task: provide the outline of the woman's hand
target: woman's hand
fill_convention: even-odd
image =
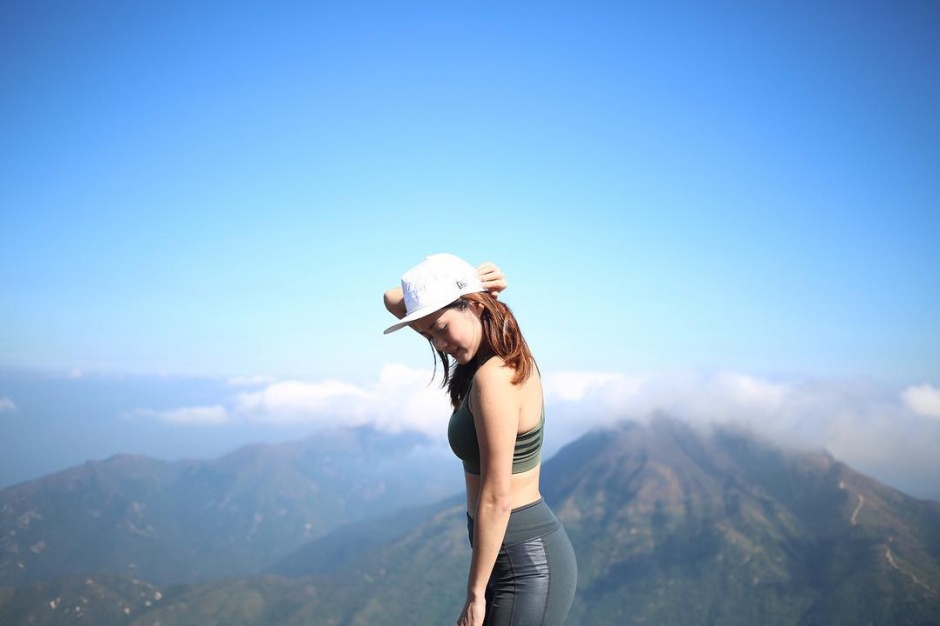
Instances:
[[[492,296],[497,297],[499,293],[508,287],[505,276],[498,266],[491,262],[485,262],[477,267],[477,274],[484,287]]]
[[[383,298],[385,306],[389,312],[396,316],[399,320],[407,314],[402,288],[398,286],[386,291]]]
[[[482,626],[485,614],[485,598],[481,596],[474,599],[469,597],[466,602],[462,612],[457,622],[457,626]]]

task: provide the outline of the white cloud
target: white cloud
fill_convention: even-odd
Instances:
[[[781,445],[826,449],[840,460],[883,481],[915,493],[927,493],[940,470],[940,463],[934,451],[940,447],[940,420],[931,419],[939,406],[936,389],[927,385],[908,389],[900,396],[889,387],[866,380],[824,380],[804,379],[772,380],[728,371],[719,373],[673,372],[639,378],[609,373],[547,375],[544,385],[550,419],[546,444],[557,448],[593,428],[626,419],[645,421],[655,414],[664,413],[694,424],[737,424]]]
[[[167,422],[179,424],[199,424],[214,425],[228,423],[230,420],[227,410],[222,405],[212,405],[214,406],[192,407],[183,408],[159,413],[160,418]]]
[[[547,372],[543,382],[547,414],[546,451],[547,455],[595,427],[607,426],[626,419],[644,421],[661,412],[698,425],[719,423],[741,425],[777,443],[827,449],[840,460],[879,479],[914,491],[940,473],[940,463],[933,452],[940,447],[940,420],[932,419],[940,408],[940,392],[929,385],[908,388],[900,394],[888,387],[864,380],[770,379],[729,371],[706,373],[683,371],[640,376],[614,372]],[[447,395],[429,370],[387,364],[374,383],[359,385],[337,380],[271,382],[256,390],[239,392],[222,405],[136,413],[176,424],[213,424],[244,423],[303,426],[313,428],[370,424],[383,431],[416,430],[444,442],[450,410]]]
[[[275,382],[276,378],[272,376],[260,375],[255,376],[244,376],[231,378],[227,382],[228,386],[239,387],[258,387],[267,385]]]
[[[445,434],[449,407],[446,394],[432,378],[431,370],[418,370],[399,365],[384,366],[373,385],[358,386],[338,380],[306,381],[287,381],[274,383],[257,392],[239,394],[235,400],[235,412],[249,421],[280,424],[301,423],[320,427],[348,425],[372,424],[384,431],[416,430],[442,439]]]
[[[8,397],[0,396],[0,413],[7,412],[12,412],[17,410],[16,406],[12,400]]]
[[[165,411],[158,411],[151,409],[140,409],[123,415],[123,419],[154,419],[172,424],[189,425],[222,425],[232,421],[228,412],[223,405],[212,405],[210,406],[187,407]]]
[[[907,387],[901,394],[901,399],[908,408],[915,413],[923,416],[940,418],[940,390],[928,384],[921,384],[923,385]]]
[[[238,394],[234,401],[233,412],[243,419],[258,423],[285,424],[306,424],[318,427],[369,424],[386,431],[416,430],[439,438],[444,437],[449,409],[446,393],[439,388],[439,382],[432,382],[432,371],[412,369],[401,365],[387,365],[382,369],[376,382],[369,385],[356,385],[339,380],[304,381],[296,380],[271,383],[257,391]]]
[[[750,420],[766,417],[780,410],[790,393],[787,385],[732,372],[709,374],[690,372],[675,372],[650,376],[634,376],[610,372],[565,372],[547,375],[544,381],[546,404],[557,420],[566,440],[572,439],[593,427],[607,425],[626,419],[644,420],[653,414],[666,413],[694,422],[739,422],[746,417]]]
[[[328,423],[361,423],[364,418],[362,411],[366,392],[351,384],[340,381],[329,380],[310,382],[294,380],[272,383],[260,391],[239,394],[235,400],[235,411],[253,421],[280,423],[310,423],[326,425]]]
[[[369,392],[367,412],[375,417],[376,426],[381,429],[395,432],[403,430],[415,430],[440,439],[446,437],[447,422],[451,410],[446,390],[440,388],[440,373],[436,380],[432,381],[432,370],[414,369],[401,365],[387,365],[381,370],[378,382]]]
[[[731,372],[723,372],[717,376],[715,381],[720,393],[725,393],[732,402],[741,407],[749,407],[759,411],[778,410],[786,399],[788,388],[783,384],[766,381],[742,374]]]
[[[368,385],[357,385],[333,379],[314,381],[293,380],[273,382],[257,390],[238,393],[230,401],[226,410],[223,406],[187,408],[171,411],[139,410],[125,416],[155,419],[181,424],[223,424],[235,422],[280,425],[305,425],[318,428],[372,424],[378,429],[390,432],[409,430],[422,432],[440,440],[444,439],[450,410],[446,392],[439,387],[440,378],[432,382],[432,370],[414,369],[401,365],[388,365],[383,367],[376,382]]]
[[[644,379],[637,377],[632,378],[620,373],[600,372],[561,372],[548,374],[544,381],[544,389],[547,402],[556,401],[579,401],[587,395],[597,393],[623,393],[632,394],[637,392],[642,386]]]

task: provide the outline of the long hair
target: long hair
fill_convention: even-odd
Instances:
[[[515,372],[511,382],[515,385],[520,384],[528,379],[532,373],[533,359],[531,352],[522,334],[514,315],[507,305],[486,292],[465,294],[447,308],[465,310],[474,302],[481,304],[483,308],[480,319],[482,324],[481,348],[485,345],[492,353],[499,357]],[[480,352],[467,364],[456,364],[451,373],[451,364],[447,355],[440,351],[434,350],[435,356],[435,374],[437,357],[441,360],[444,375],[442,385],[447,387],[452,405],[455,411],[467,395],[473,377],[480,365],[478,357]]]

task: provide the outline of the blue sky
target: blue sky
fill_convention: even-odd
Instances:
[[[198,414],[227,446],[253,437],[282,438],[302,431],[302,418],[261,420],[250,399],[236,400],[230,378],[258,376],[256,388],[295,381],[378,394],[391,366],[428,367],[428,349],[405,332],[386,338],[380,293],[426,254],[443,251],[502,264],[511,282],[504,298],[516,311],[544,370],[594,373],[597,381],[655,379],[723,385],[728,371],[794,393],[808,381],[867,381],[911,420],[911,431],[939,443],[933,412],[940,383],[940,71],[940,9],[933,2],[872,3],[486,3],[440,6],[429,3],[104,3],[6,2],[0,8],[0,419],[10,426],[9,446],[23,450],[51,435],[50,421],[71,419],[29,402],[39,387],[83,380],[89,444],[53,457],[61,465],[124,450],[169,457],[220,450],[178,446],[183,419],[172,407],[216,407]],[[18,457],[1,469],[8,482],[29,476]],[[127,439],[96,437],[121,419]],[[235,436],[232,415],[257,416]],[[164,391],[131,393],[131,379]],[[145,436],[148,415],[165,426]],[[263,424],[294,424],[272,436]],[[927,404],[904,402],[913,388]],[[191,384],[216,390],[192,397]],[[867,390],[852,406],[868,406]]]

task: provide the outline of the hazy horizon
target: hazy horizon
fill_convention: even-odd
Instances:
[[[385,432],[413,431],[429,437],[431,454],[450,456],[446,440],[447,399],[436,383],[429,384],[433,371],[389,364],[366,386],[336,380],[217,379],[176,377],[40,375],[35,372],[0,371],[0,385],[13,390],[23,403],[1,415],[7,435],[0,444],[0,489],[92,460],[102,460],[117,454],[141,454],[161,460],[212,460],[247,444],[292,442],[340,426],[370,426]],[[824,449],[855,469],[915,497],[939,499],[935,478],[940,468],[935,452],[940,436],[940,420],[924,414],[924,387],[897,389],[865,379],[762,379],[729,371],[701,372],[690,371],[631,377],[617,372],[543,372],[547,418],[545,459],[582,434],[626,420],[644,422],[661,413],[695,426],[728,425],[741,427],[774,444],[793,449]],[[933,400],[932,390],[927,388],[927,403]]]

